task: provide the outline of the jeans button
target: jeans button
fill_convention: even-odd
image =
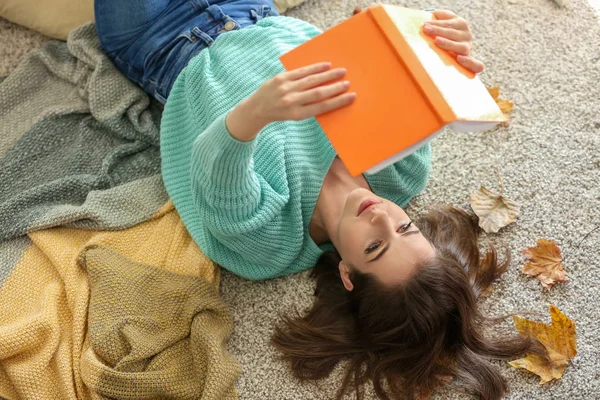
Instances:
[[[226,31],[230,31],[234,29],[235,27],[235,22],[231,21],[227,21],[224,26],[224,28]]]

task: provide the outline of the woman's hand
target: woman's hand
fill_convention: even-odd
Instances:
[[[272,122],[287,120],[301,120],[319,115],[351,104],[356,97],[356,93],[346,93],[349,86],[349,81],[343,81],[327,84],[327,83],[341,78],[346,74],[346,70],[341,68],[331,69],[331,63],[320,63],[282,73],[267,81],[251,96],[238,105],[227,117],[226,124],[230,134],[238,140],[247,141],[252,140],[263,127]]]
[[[484,69],[484,64],[470,55],[472,48],[472,37],[468,22],[450,11],[444,10],[436,10],[432,12],[437,19],[424,23],[424,33],[435,38],[435,43],[438,47],[456,54],[458,63],[475,73],[481,73]]]

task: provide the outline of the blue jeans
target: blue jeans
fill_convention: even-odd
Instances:
[[[94,0],[96,27],[102,48],[120,71],[130,79],[137,83],[148,93],[164,104],[177,77],[195,55],[212,44],[220,34],[252,25],[264,17],[278,15],[271,0]]]

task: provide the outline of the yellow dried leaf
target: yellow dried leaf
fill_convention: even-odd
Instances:
[[[470,196],[471,204],[472,209],[479,218],[479,226],[487,233],[491,232],[496,233],[501,228],[511,223],[516,221],[519,211],[519,205],[513,201],[495,193],[481,186],[479,190],[474,191]]]
[[[499,99],[500,88],[498,87],[490,87],[492,88],[487,88],[488,91],[492,97],[496,102],[500,109],[505,115],[507,117],[509,116],[508,115],[512,110],[514,106],[514,103],[508,100],[503,99]]]
[[[508,100],[501,99],[497,99],[496,102],[500,109],[504,114],[509,114],[514,106],[514,105],[515,104]]]
[[[554,379],[560,379],[564,373],[568,362],[564,361],[551,362],[547,362],[537,355],[533,354],[530,354],[526,357],[508,363],[515,368],[523,368],[540,376],[540,384],[544,384]]]
[[[542,239],[538,239],[537,247],[531,247],[522,251],[522,254],[530,260],[522,267],[522,272],[528,275],[536,277],[545,288],[550,288],[555,282],[567,282],[566,278],[567,274],[563,266],[561,252],[555,242]]]
[[[515,316],[513,317],[518,333],[523,337],[535,338],[545,347],[548,352],[548,359],[546,360],[539,356],[534,354],[527,354],[525,358],[518,359],[509,363],[512,367],[526,369],[540,376],[540,384],[546,383],[554,379],[560,379],[570,360],[577,354],[576,345],[576,334],[575,323],[567,317],[555,306],[551,304],[550,311],[552,321],[551,325],[529,320]]]
[[[496,100],[498,99],[500,90],[499,87],[490,87],[492,88],[487,88],[488,91],[495,101]]]

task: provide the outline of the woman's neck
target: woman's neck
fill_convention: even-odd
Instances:
[[[333,242],[334,246],[336,245],[336,234],[342,211],[347,197],[350,192],[357,188],[364,188],[371,190],[364,176],[352,177],[340,159],[336,157],[333,162],[330,169],[324,179],[321,189],[309,227],[309,233],[311,237],[316,244],[322,244],[328,242]]]

